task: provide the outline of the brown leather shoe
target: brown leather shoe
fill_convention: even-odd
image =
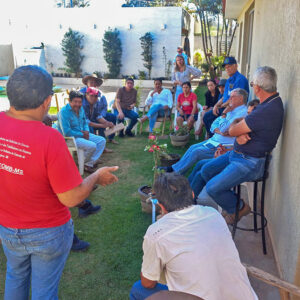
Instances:
[[[239,210],[238,217],[238,221],[244,216],[248,215],[251,211],[251,209],[249,205],[242,200],[243,201],[243,205],[242,209]],[[224,217],[227,224],[230,225],[234,224],[235,216],[235,214],[228,214]]]
[[[113,153],[114,151],[110,149],[106,148],[105,148],[103,152],[104,153]]]

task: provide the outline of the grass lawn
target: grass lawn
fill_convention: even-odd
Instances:
[[[59,293],[60,299],[66,300],[71,299],[86,299],[90,300],[109,299],[116,300],[127,299],[132,284],[139,279],[142,257],[142,241],[147,228],[151,223],[151,216],[142,212],[139,197],[137,190],[141,185],[150,184],[153,177],[152,167],[153,159],[150,153],[144,152],[144,148],[147,143],[147,132],[134,138],[116,138],[121,144],[107,146],[116,151],[111,154],[104,154],[102,157],[106,165],[112,166],[117,164],[120,168],[116,174],[119,178],[119,182],[104,188],[100,187],[89,196],[94,204],[99,204],[103,207],[101,212],[84,219],[77,219],[77,208],[71,209],[75,227],[75,231],[79,238],[90,242],[91,246],[86,253],[70,253],[61,281]],[[0,298],[3,298],[5,275],[5,257],[1,246],[0,253]],[[187,148],[172,148],[169,139],[160,141],[163,142],[167,141],[169,152],[183,154]],[[196,142],[191,134],[190,145]]]

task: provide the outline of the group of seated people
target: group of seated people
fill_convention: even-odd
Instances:
[[[229,78],[225,84],[223,96],[216,104],[206,108],[204,123],[209,129],[210,139],[191,146],[177,163],[169,167],[159,167],[167,172],[160,174],[153,186],[152,194],[157,200],[164,216],[149,227],[144,237],[143,248],[144,253],[140,280],[133,285],[129,299],[136,300],[145,299],[149,296],[164,290],[179,291],[197,296],[201,299],[258,299],[251,287],[244,268],[241,263],[230,233],[226,225],[233,224],[236,216],[238,220],[250,213],[251,209],[243,199],[240,203],[240,207],[236,208],[237,196],[233,188],[241,183],[256,180],[263,176],[266,156],[275,147],[282,128],[284,113],[283,103],[277,91],[277,75],[274,69],[267,66],[258,68],[253,75],[253,80],[250,84],[257,99],[248,102],[248,80],[237,71],[237,65],[234,58],[230,57],[224,61]],[[213,81],[209,81],[209,91],[216,90],[211,96],[217,97],[216,86]],[[196,165],[187,180],[183,175]],[[222,207],[222,215],[210,207]]]
[[[248,102],[248,80],[237,71],[237,65],[234,57],[227,57],[223,63],[229,77],[224,86],[223,98],[219,98],[217,88],[222,93],[222,85],[216,86],[212,80],[208,82],[211,101],[206,104],[203,122],[211,137],[207,140],[190,147],[180,161],[158,176],[153,186],[152,197],[156,198],[164,216],[149,227],[144,238],[141,280],[135,283],[130,294],[130,299],[144,299],[154,293],[164,290],[180,291],[197,296],[201,299],[257,299],[226,225],[232,223],[237,212],[239,219],[251,212],[248,205],[244,200],[236,213],[237,196],[231,189],[243,182],[260,178],[264,170],[265,156],[275,147],[282,128],[284,110],[282,101],[277,91],[277,75],[272,67],[261,67],[257,69],[250,84],[259,101]],[[1,218],[0,235],[7,260],[7,272],[5,292],[6,299],[17,299],[20,294],[28,298],[31,272],[26,271],[32,269],[32,295],[56,299],[59,281],[70,249],[78,240],[73,230],[73,225],[68,207],[79,206],[79,212],[82,217],[98,212],[101,208],[93,206],[87,198],[96,184],[105,186],[118,180],[112,173],[119,167],[108,167],[97,170],[85,179],[81,178],[62,137],[58,132],[41,124],[43,117],[48,111],[52,95],[52,78],[44,69],[34,66],[25,66],[15,70],[7,85],[8,96],[11,106],[8,112],[0,113],[1,137],[27,154],[26,160],[12,152],[6,157],[0,157],[8,167],[0,172],[2,193],[6,196],[1,199]],[[99,89],[103,80],[88,75],[82,82],[87,86],[80,91],[71,91],[69,102],[58,114],[58,130],[65,136],[74,136],[77,146],[84,149],[86,158],[85,165],[87,173],[93,171],[105,149],[107,134],[108,142],[115,143],[113,128],[126,117],[132,120],[125,131],[119,135],[133,137],[132,129],[138,121],[138,114],[133,110],[136,103],[136,92],[133,79],[129,78],[117,92],[113,114],[107,112],[107,101]],[[176,103],[179,114],[177,121],[179,125],[185,121],[191,127],[197,113],[197,102],[192,94],[189,80],[183,81],[179,79],[198,73],[184,64],[184,59],[179,54],[176,58],[177,73],[175,77],[176,91],[182,89]],[[148,113],[140,121],[149,120],[151,130],[160,111],[168,111],[172,106],[172,96],[169,90],[162,88],[162,80],[154,80],[155,89],[148,94],[147,103],[152,105]],[[223,208],[222,215],[212,208],[201,205],[209,201]],[[187,180],[183,175],[197,162],[196,167]],[[19,166],[18,174],[11,172],[10,165]],[[46,258],[40,250],[41,245],[50,253]],[[20,175],[19,184],[20,188],[16,189],[15,180]],[[167,285],[159,283],[162,274]],[[57,249],[52,247],[54,241],[58,244]],[[32,239],[39,242],[35,248]],[[49,287],[49,282],[53,282],[53,287]],[[51,239],[44,240],[49,234]],[[41,240],[41,229],[44,234]]]

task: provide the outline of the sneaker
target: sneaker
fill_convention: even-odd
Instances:
[[[124,137],[124,130],[121,130],[119,133],[119,137],[122,138]]]
[[[125,132],[127,136],[132,137],[136,136],[129,130],[126,130]]]
[[[77,234],[74,234],[73,239],[73,243],[71,249],[72,251],[77,252],[81,252],[85,251],[90,247],[90,243],[84,241],[79,239],[76,235]]]
[[[80,218],[84,218],[89,216],[89,215],[98,213],[101,209],[101,207],[100,205],[96,206],[93,205],[90,200],[86,199],[85,202],[85,204],[81,207],[78,208],[78,217]]]

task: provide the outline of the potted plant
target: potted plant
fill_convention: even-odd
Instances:
[[[183,125],[183,126],[179,128],[178,126],[175,127],[175,131],[174,132],[170,134],[171,143],[173,146],[184,147],[189,141],[190,133],[189,135],[189,130],[187,125]]]
[[[165,171],[157,169],[161,155],[166,155],[167,144],[159,144],[158,141],[157,137],[154,135],[150,135],[148,138],[148,144],[143,151],[147,151],[153,155],[153,180],[153,184],[158,174]],[[151,197],[152,187],[148,185],[143,185],[138,189],[138,193],[140,194],[142,210],[143,211],[147,213],[152,213],[152,208]],[[160,209],[159,206],[156,206],[156,209],[157,213]]]

